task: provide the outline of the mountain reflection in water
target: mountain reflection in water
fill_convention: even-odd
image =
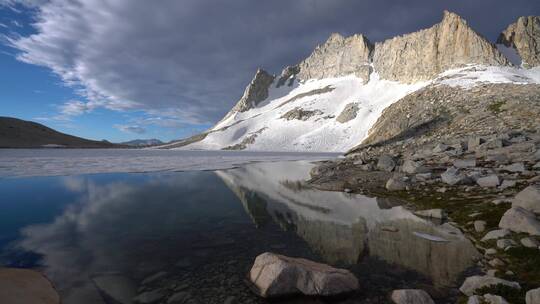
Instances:
[[[340,192],[320,191],[303,187],[301,181],[308,179],[312,164],[299,162],[294,167],[286,163],[260,163],[233,170],[216,172],[239,198],[256,225],[263,225],[271,219],[284,229],[293,231],[302,238],[330,264],[356,264],[366,255],[379,258],[389,263],[396,264],[414,270],[430,277],[436,285],[451,286],[463,271],[473,265],[473,260],[480,255],[469,240],[457,229],[448,224],[439,225],[419,217],[390,199],[376,198]],[[434,236],[446,241],[438,242],[419,237],[423,235]]]
[[[0,189],[11,191],[14,208],[25,208],[25,188],[39,189],[41,197],[60,200],[64,207],[48,220],[38,219],[32,224],[21,224],[19,237],[0,252],[1,263],[13,266],[30,264],[25,258],[38,256],[36,263],[55,284],[65,304],[116,303],[133,303],[132,298],[142,291],[154,288],[172,290],[178,286],[189,286],[189,293],[203,303],[222,303],[226,296],[234,294],[239,302],[266,303],[252,294],[244,283],[244,278],[256,256],[266,251],[311,259],[345,267],[355,267],[367,259],[372,265],[359,269],[364,289],[384,298],[390,288],[417,286],[415,282],[424,283],[423,279],[399,277],[405,273],[398,269],[412,270],[430,279],[436,287],[453,285],[458,276],[473,263],[474,257],[478,254],[468,239],[449,225],[437,225],[414,215],[391,200],[309,189],[303,185],[313,164],[306,162],[252,163],[241,168],[212,172],[188,172],[165,174],[113,174],[20,179],[12,187],[9,180],[0,181]],[[443,238],[446,242],[435,242],[418,237],[418,232]],[[166,273],[151,283],[147,278],[159,273]],[[33,210],[26,210],[27,216],[31,220]],[[371,262],[370,258],[387,263]]]

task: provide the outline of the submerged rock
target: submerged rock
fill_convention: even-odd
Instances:
[[[484,276],[472,276],[467,278],[459,289],[462,293],[468,296],[472,296],[476,290],[485,287],[492,286],[500,284],[521,290],[521,286],[516,282],[509,281],[486,275]]]
[[[402,289],[400,290],[394,290],[391,295],[391,299],[394,303],[399,304],[436,304],[429,295],[428,293],[423,290],[415,289]]]
[[[293,258],[268,252],[262,254],[257,257],[249,273],[250,280],[258,290],[260,296],[267,298],[278,297],[297,294],[327,296],[337,295],[353,291],[359,288],[359,283],[355,276],[347,270],[334,268],[328,265],[318,263],[300,258]]]
[[[414,212],[414,214],[418,215],[418,216],[431,218],[442,219],[446,218],[446,213],[444,210],[440,209],[432,209],[428,210],[422,210]]]

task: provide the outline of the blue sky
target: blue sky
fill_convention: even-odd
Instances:
[[[540,15],[540,1],[524,0],[455,0],[449,1],[415,0],[406,1],[398,0],[360,1],[352,0],[284,0],[266,1],[240,0],[221,1],[209,0],[161,0],[157,1],[109,0],[0,0],[0,116],[10,116],[39,122],[63,132],[92,139],[119,142],[137,138],[156,138],[166,141],[186,137],[207,129],[221,119],[236,102],[259,66],[277,75],[285,66],[297,63],[309,55],[316,45],[324,42],[331,33],[336,32],[346,35],[362,32],[373,42],[428,27],[440,21],[444,8],[464,16],[471,26],[491,41],[495,41],[497,35],[521,15]]]

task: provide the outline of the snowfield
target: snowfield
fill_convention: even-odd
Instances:
[[[433,80],[411,84],[407,84],[380,79],[377,73],[372,73],[369,83],[363,84],[363,80],[353,75],[343,77],[312,80],[301,83],[296,82],[293,86],[275,87],[276,79],[269,92],[269,97],[255,108],[244,112],[237,112],[216,124],[203,139],[183,147],[174,148],[174,144],[160,148],[216,150],[224,149],[243,149],[253,151],[277,151],[344,152],[362,142],[385,108],[409,94],[430,85],[442,85],[457,86],[467,89],[483,83],[512,83],[521,84],[540,83],[540,68],[526,69],[507,67],[488,67],[471,65],[463,68],[446,71]],[[356,103],[358,110],[355,118],[342,123],[336,119],[347,106]],[[305,116],[294,116],[291,120],[282,117],[292,111],[304,111]]]

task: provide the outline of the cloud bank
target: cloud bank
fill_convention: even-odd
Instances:
[[[137,110],[146,112],[150,119],[173,121],[173,125],[213,123],[221,118],[238,99],[257,68],[262,67],[278,74],[283,66],[296,63],[308,55],[316,44],[323,42],[332,31],[344,34],[364,33],[372,40],[376,41],[432,25],[440,20],[443,9],[450,9],[464,16],[476,29],[493,40],[498,32],[520,15],[540,14],[540,5],[537,1],[523,0],[510,1],[504,0],[463,0],[448,2],[425,0],[402,1],[300,0],[253,1],[249,0],[216,1],[210,0],[163,0],[159,1],[107,0],[0,0],[0,4],[13,6],[17,2],[32,7],[35,12],[35,35],[11,38],[10,42],[19,52],[18,58],[25,62],[50,68],[81,95],[82,102],[69,102],[61,108],[62,114],[79,115],[97,108],[104,108],[121,111]]]

